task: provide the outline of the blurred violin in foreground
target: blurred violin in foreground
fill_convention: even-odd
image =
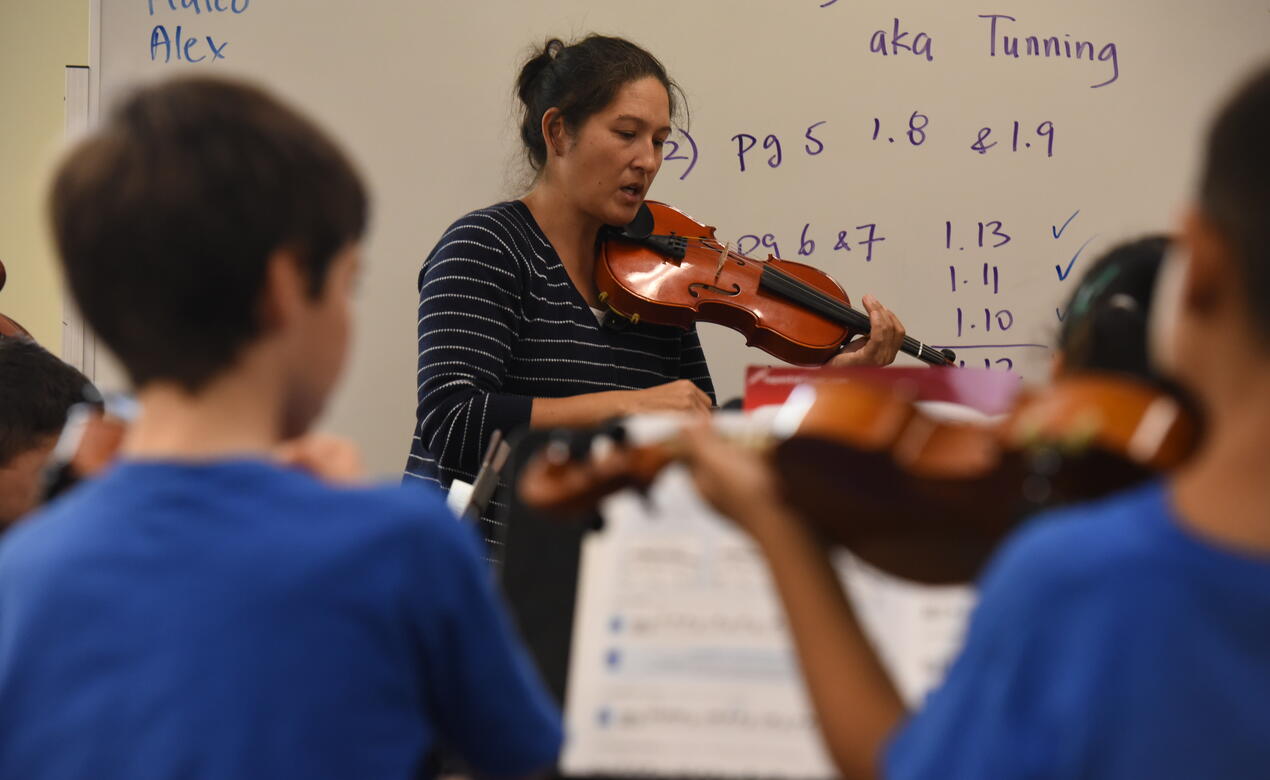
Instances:
[[[1182,401],[1147,384],[1118,377],[1087,375],[1061,380],[1050,388],[1024,395],[1007,415],[989,423],[941,419],[916,402],[913,388],[858,381],[813,384],[799,388],[781,408],[760,445],[776,473],[782,500],[829,541],[842,545],[875,566],[899,576],[931,584],[973,580],[1001,539],[1024,517],[1037,510],[1104,495],[1178,466],[1192,452],[1200,437],[1197,420]],[[636,444],[620,429],[597,435],[606,444],[593,456],[597,434],[562,433],[528,461],[517,483],[521,501],[538,511],[571,514],[593,509],[605,495],[626,487],[646,487],[664,467],[682,455],[673,435]]]
[[[744,256],[716,239],[714,229],[661,202],[645,201],[636,219],[621,230],[606,231],[595,267],[595,280],[601,303],[623,319],[687,328],[697,321],[719,324],[741,332],[748,343],[792,364],[822,365],[855,336],[870,333],[870,316],[854,308],[839,283],[816,267],[769,256],[765,261]],[[906,335],[900,350],[927,363],[942,367],[956,364],[952,350],[938,350]]]

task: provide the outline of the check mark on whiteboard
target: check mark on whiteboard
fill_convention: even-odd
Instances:
[[[1072,257],[1065,269],[1058,265],[1054,266],[1058,275],[1059,281],[1065,281],[1071,271],[1074,264],[1087,245],[1098,237],[1095,235],[1086,240],[1078,249]]]
[[[1075,217],[1079,214],[1079,209],[1063,223],[1061,227],[1057,227],[1051,226],[1052,234],[1055,239],[1058,239]]]

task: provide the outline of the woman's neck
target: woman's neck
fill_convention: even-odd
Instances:
[[[538,225],[554,248],[574,285],[591,306],[597,305],[593,279],[596,240],[602,225],[598,220],[580,210],[550,181],[543,179],[538,182],[530,192],[521,199],[529,209]]]

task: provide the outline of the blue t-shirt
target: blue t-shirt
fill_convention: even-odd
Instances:
[[[1270,561],[1218,548],[1193,536],[1176,518],[1165,483],[1156,483],[1106,500],[1039,518],[1002,550],[984,578],[981,601],[971,621],[966,645],[943,684],[889,745],[884,759],[887,778],[1245,778],[1270,777]]]
[[[0,549],[0,777],[27,780],[101,778],[414,778],[431,747],[445,743],[482,773],[513,776],[552,765],[562,739],[558,713],[519,646],[496,596],[474,532],[449,516],[434,491],[420,488],[333,488],[299,472],[247,459],[201,464],[126,462],[13,528]]]

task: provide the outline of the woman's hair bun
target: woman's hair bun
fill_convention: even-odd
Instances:
[[[545,43],[523,66],[517,81],[517,94],[522,102],[527,103],[532,100],[534,89],[540,77],[546,69],[550,67],[565,45],[559,38],[550,38]]]

